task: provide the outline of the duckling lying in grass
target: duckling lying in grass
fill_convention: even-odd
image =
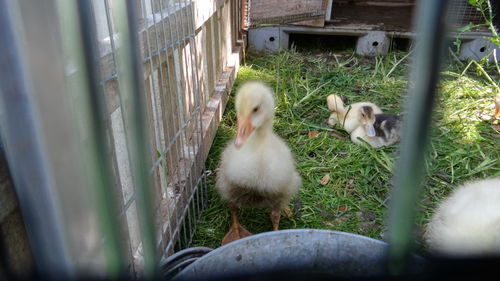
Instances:
[[[441,254],[458,256],[469,255],[486,255],[493,254],[500,255],[500,178],[491,178],[477,181],[468,182],[454,190],[451,195],[442,201],[437,208],[429,223],[427,224],[424,238],[427,245],[432,252]]]
[[[392,145],[400,140],[401,125],[401,121],[398,115],[390,114],[384,114],[375,114],[375,121],[373,125],[375,132],[375,136],[372,137],[367,135],[367,132],[361,126],[359,127],[351,133],[351,140],[357,144],[361,144],[360,138],[369,143],[372,147],[376,148],[384,146]]]
[[[216,184],[221,197],[229,202],[232,220],[231,228],[222,241],[223,245],[235,240],[251,235],[249,231],[241,226],[237,218],[237,211],[240,206],[250,206],[271,209],[271,219],[274,230],[278,230],[281,210],[287,206],[292,196],[296,194],[301,184],[301,179],[295,168],[295,162],[290,150],[283,140],[273,132],[273,123],[275,103],[272,90],[261,82],[246,82],[238,91],[235,104],[238,121],[237,137],[225,149],[221,157],[221,162]]]
[[[331,112],[328,123],[331,125],[340,124],[351,136],[351,140],[358,145],[362,143],[361,138],[372,146],[376,148],[393,144],[399,140],[401,124],[399,117],[392,114],[384,114],[378,106],[369,102],[360,102],[352,104],[346,109],[342,100],[338,95],[332,94],[327,97],[327,101],[328,107]]]
[[[349,105],[347,109],[341,97],[332,93],[327,98],[328,109],[332,112],[329,118],[328,123],[333,126],[333,125],[337,124],[341,126],[349,133],[351,133],[360,126],[363,126],[368,136],[375,136],[375,130],[373,126],[375,122],[375,114],[380,114],[384,112],[376,105],[370,102],[360,102]]]

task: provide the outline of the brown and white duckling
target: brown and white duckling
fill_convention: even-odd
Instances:
[[[251,235],[249,231],[241,226],[237,218],[238,207],[249,206],[271,209],[271,219],[274,230],[278,230],[281,210],[287,206],[292,196],[296,194],[301,184],[301,178],[295,168],[295,162],[290,150],[283,140],[273,132],[273,121],[275,104],[272,89],[260,82],[246,82],[238,91],[235,104],[238,121],[237,137],[225,149],[221,157],[221,162],[216,184],[221,197],[229,203],[232,219],[232,224],[229,231],[222,240],[223,245],[235,240]]]
[[[399,141],[400,140],[401,122],[399,116],[392,114],[386,114],[384,113],[380,114],[375,114],[375,121],[373,125],[375,132],[375,136],[368,136],[366,129],[360,126],[351,133],[351,139],[354,143],[359,144],[363,143],[357,138],[361,138],[375,148],[391,145]]]
[[[426,226],[424,237],[426,244],[431,252],[446,255],[460,256],[469,255],[500,255],[500,177],[468,182],[457,188],[445,199],[438,206],[430,221]]]
[[[376,135],[373,125],[375,122],[375,115],[383,113],[381,109],[376,105],[370,102],[360,102],[351,104],[346,108],[340,96],[332,94],[327,97],[327,102],[329,110],[332,112],[329,118],[328,123],[333,126],[333,125],[338,124],[344,128],[348,133],[352,133],[356,129],[361,126],[363,127],[367,135],[372,137]]]

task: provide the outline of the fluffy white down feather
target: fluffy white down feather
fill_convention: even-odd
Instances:
[[[251,144],[255,135],[250,136],[248,144],[237,150],[232,142],[230,143],[224,152],[221,159],[220,176],[218,179],[218,186],[220,193],[224,199],[231,201],[231,197],[228,197],[230,184],[250,187],[264,192],[277,193],[283,194],[283,203],[289,201],[292,196],[296,194],[301,184],[301,179],[295,169],[292,155],[286,144],[273,133],[262,140],[261,146],[259,150],[254,150]]]
[[[457,256],[474,255],[483,255],[500,254],[500,178],[492,178],[483,180],[468,182],[455,189],[450,196],[445,199],[440,203],[427,226],[424,236],[425,241],[431,252],[440,254]]]
[[[246,107],[252,108],[258,104],[261,112],[252,119],[255,130],[248,138],[243,146],[237,149],[232,140],[223,152],[217,182],[218,191],[225,200],[232,201],[230,189],[234,186],[242,186],[267,193],[280,194],[280,201],[276,203],[283,207],[288,203],[292,196],[296,194],[301,184],[301,178],[295,168],[295,163],[291,151],[284,141],[272,131],[272,120],[274,116],[274,102],[272,90],[265,85],[258,82],[247,82],[238,92],[236,99],[236,108],[239,115],[244,111]]]

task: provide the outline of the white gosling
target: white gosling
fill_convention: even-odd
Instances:
[[[237,211],[240,206],[249,206],[271,209],[271,219],[274,231],[278,229],[281,210],[287,206],[290,200],[297,192],[301,184],[301,179],[295,168],[295,161],[289,148],[285,142],[273,132],[273,121],[275,104],[272,89],[260,82],[247,82],[238,90],[235,104],[238,121],[237,137],[227,146],[222,154],[216,185],[222,198],[229,202],[232,218],[232,225],[230,230],[223,239],[222,245],[252,234],[239,224],[237,217]]]
[[[434,253],[443,255],[460,256],[500,255],[500,178],[491,178],[481,180],[468,182],[457,188],[445,199],[440,203],[427,226],[424,235],[424,239],[430,251]]]

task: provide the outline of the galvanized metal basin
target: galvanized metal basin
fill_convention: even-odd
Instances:
[[[285,270],[292,268],[314,272],[330,273],[339,276],[370,276],[384,274],[384,256],[388,245],[384,242],[355,234],[325,230],[295,229],[257,234],[234,242],[214,250],[194,262],[179,273],[173,280],[188,279],[202,279],[215,278],[222,275],[251,273],[268,271]]]

